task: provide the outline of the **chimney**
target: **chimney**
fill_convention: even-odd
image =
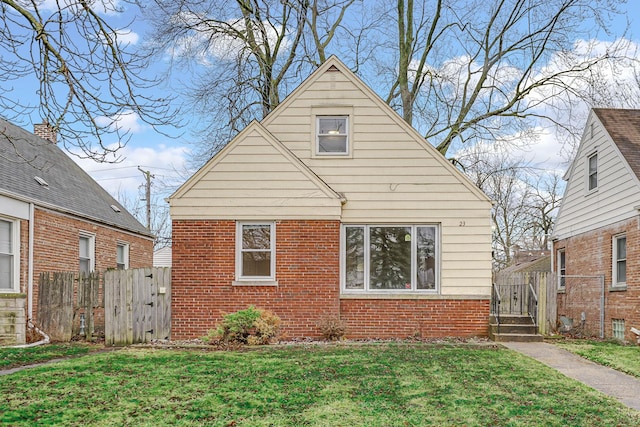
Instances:
[[[55,128],[52,126],[45,120],[43,123],[38,124],[34,124],[34,134],[54,144],[58,143],[57,142],[57,134]]]

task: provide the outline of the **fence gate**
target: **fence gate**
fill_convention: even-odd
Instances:
[[[135,343],[148,342],[153,339],[166,339],[170,336],[171,308],[170,298],[171,292],[171,268],[146,268],[142,269],[120,270],[107,271],[104,276],[105,320],[105,345],[126,345]]]

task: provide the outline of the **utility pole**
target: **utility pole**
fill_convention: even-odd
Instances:
[[[138,170],[144,174],[146,180],[145,185],[146,214],[146,225],[148,230],[151,230],[151,179],[156,177],[149,172],[144,170],[138,165]]]

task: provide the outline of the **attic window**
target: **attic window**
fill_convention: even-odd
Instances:
[[[120,213],[121,211],[121,209],[117,206],[112,204],[111,206],[110,204],[111,209],[115,212]]]
[[[46,187],[50,186],[49,185],[44,179],[38,176],[35,176],[34,178],[39,185]]]
[[[323,155],[341,155],[348,154],[348,116],[317,116],[317,149],[316,154]]]

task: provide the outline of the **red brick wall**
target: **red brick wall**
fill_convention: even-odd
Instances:
[[[107,227],[44,210],[36,208],[34,215],[34,277],[33,308],[35,317],[37,310],[38,289],[37,284],[40,272],[77,272],[79,268],[79,240],[80,232],[87,232],[95,235],[95,271],[101,271],[116,267],[116,250],[117,242],[125,242],[129,244],[129,268],[149,267],[152,265],[153,249],[153,241]],[[21,221],[21,249],[23,260],[28,259],[28,221]],[[27,281],[26,262],[21,268],[21,289],[26,293]]]
[[[354,338],[397,338],[418,337],[423,338],[446,337],[471,337],[488,335],[488,321],[490,310],[490,300],[456,300],[424,299],[416,300],[398,299],[394,300],[376,299],[343,299],[341,303],[341,318],[345,322],[349,337]]]
[[[348,338],[381,338],[418,336],[431,337],[454,336],[486,336],[488,332],[489,300],[404,300],[340,299],[339,258],[340,225],[338,221],[277,221],[276,226],[276,271],[277,287],[257,286],[231,286],[235,276],[235,221],[173,221],[172,314],[172,339],[201,338],[222,319],[223,313],[244,309],[251,305],[271,310],[282,319],[283,332],[286,338],[321,337],[317,325],[324,317],[340,314],[348,327]]]
[[[554,254],[561,248],[565,248],[566,275],[604,275],[605,293],[604,327],[605,337],[612,337],[612,319],[625,319],[625,339],[635,342],[636,337],[628,330],[632,327],[640,328],[640,234],[638,220],[635,218],[566,239],[554,242]],[[558,316],[573,312],[574,322],[579,320],[581,310],[585,312],[588,322],[592,317],[597,319],[595,328],[599,334],[599,309],[601,290],[599,283],[596,279],[569,278],[567,280],[567,293],[558,293]],[[612,247],[613,237],[626,232],[627,242],[627,288],[623,291],[612,290]],[[574,307],[579,297],[585,300],[592,298],[593,302],[582,307]],[[571,294],[571,284],[580,294]]]

